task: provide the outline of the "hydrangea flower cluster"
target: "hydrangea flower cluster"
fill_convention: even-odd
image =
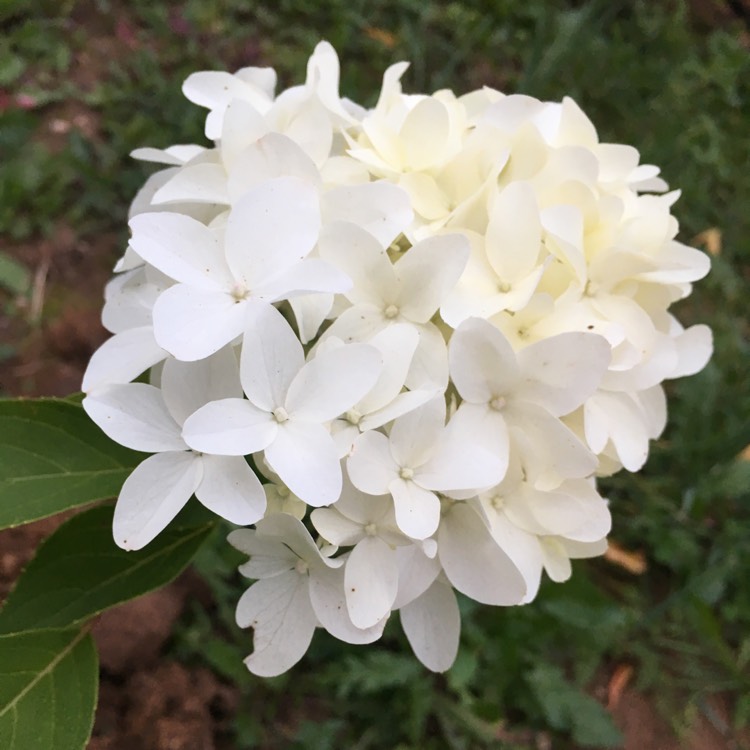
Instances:
[[[597,492],[596,477],[641,467],[667,419],[662,381],[700,371],[711,355],[711,332],[701,324],[684,330],[668,309],[710,270],[707,256],[678,242],[671,206],[678,198],[630,146],[600,143],[595,128],[572,99],[553,104],[486,88],[458,97],[446,89],[427,96],[402,93],[403,62],[388,68],[376,106],[368,110],[339,95],[339,62],[333,47],[322,41],[309,60],[306,82],[275,95],[276,74],[268,67],[192,74],[182,86],[188,100],[208,110],[204,132],[213,145],[138,149],[134,157],[163,165],[145,184],[130,208],[130,243],[106,291],[103,322],[114,335],[94,354],[84,378],[84,409],[106,434],[127,447],[150,453],[123,485],[114,514],[114,539],[125,549],[140,549],[161,532],[193,495],[210,510],[240,527],[228,540],[249,558],[240,571],[254,581],[237,604],[237,624],[254,629],[254,650],[245,663],[255,675],[281,674],[303,657],[318,626],[349,644],[376,641],[394,610],[417,657],[431,670],[445,671],[456,657],[460,626],[455,590],[484,604],[510,606],[534,600],[543,572],[556,582],[571,576],[571,560],[602,554],[611,522],[607,501]]]

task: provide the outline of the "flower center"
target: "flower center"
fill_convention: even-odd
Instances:
[[[410,480],[414,477],[414,473],[413,469],[406,467],[400,468],[399,475],[403,480]]]
[[[345,419],[353,425],[358,425],[362,419],[362,414],[355,409],[351,409],[345,413]]]
[[[272,413],[274,418],[278,423],[282,423],[288,420],[289,416],[287,412],[284,407],[278,407]]]
[[[396,317],[399,313],[399,308],[395,305],[391,304],[386,307],[383,312],[385,317],[388,319],[392,319]]]
[[[230,293],[231,296],[237,303],[246,299],[250,296],[250,290],[243,286],[244,285],[236,284],[232,289]]]
[[[364,531],[367,536],[375,536],[377,533],[377,528],[376,524],[371,522],[364,526]]]
[[[301,575],[306,575],[309,570],[309,566],[307,562],[301,559],[295,564],[295,571]]]
[[[502,510],[505,505],[505,498],[501,495],[495,495],[490,499],[490,503],[494,509],[498,510]]]
[[[504,293],[508,293],[512,288],[511,284],[509,282],[501,281],[500,281],[497,286],[499,292]]]
[[[501,396],[497,396],[492,398],[489,404],[492,409],[496,411],[501,411],[506,404],[506,399]]]
[[[599,286],[596,282],[589,280],[586,285],[584,291],[584,295],[589,297],[596,296],[600,290]]]

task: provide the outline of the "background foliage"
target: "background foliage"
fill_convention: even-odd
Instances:
[[[333,42],[342,60],[342,92],[372,105],[384,67],[400,59],[412,60],[406,90],[469,89],[485,84],[550,100],[572,95],[597,124],[602,140],[633,143],[683,195],[676,207],[683,241],[701,244],[713,253],[713,272],[676,311],[684,323],[709,322],[715,333],[716,356],[702,374],[670,385],[670,422],[643,472],[602,483],[612,501],[615,542],[627,552],[619,560],[577,564],[573,580],[562,586],[545,585],[534,606],[494,611],[463,601],[464,630],[458,663],[445,677],[430,676],[419,666],[394,626],[376,648],[350,648],[318,634],[307,658],[291,675],[260,682],[241,666],[251,641],[233,625],[233,607],[241,587],[234,554],[223,542],[226,529],[214,529],[195,563],[214,591],[213,610],[195,605],[181,623],[172,648],[184,660],[205,662],[244,693],[233,740],[237,747],[362,748],[533,748],[546,737],[555,748],[619,746],[620,738],[598,700],[614,675],[632,667],[638,689],[649,692],[679,733],[700,713],[729,739],[750,722],[750,392],[747,305],[750,288],[750,37],[743,3],[611,0],[443,2],[436,0],[282,0],[273,4],[232,0],[41,2],[6,1],[0,8],[0,301],[14,338],[0,337],[0,367],[12,363],[40,326],[49,325],[75,295],[90,296],[96,306],[100,289],[74,278],[71,295],[46,298],[43,311],[35,296],[39,283],[18,249],[73,231],[82,250],[74,271],[84,278],[111,265],[125,243],[127,206],[147,171],[126,156],[135,147],[202,141],[203,112],[181,98],[180,83],[192,70],[273,64],[285,86],[303,77],[306,58],[320,37]],[[731,716],[717,716],[709,697],[717,692],[730,696]],[[273,738],[280,723],[293,728],[281,745]],[[46,631],[48,639],[68,637],[68,631]]]

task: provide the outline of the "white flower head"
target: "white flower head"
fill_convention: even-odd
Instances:
[[[230,543],[251,558],[239,569],[244,575],[257,580],[238,601],[236,616],[238,626],[254,628],[254,653],[244,661],[252,672],[261,676],[273,676],[285,672],[304,656],[317,626],[322,626],[336,637],[350,643],[368,643],[380,638],[386,618],[372,627],[359,629],[350,621],[344,601],[344,580],[340,560],[325,558],[300,520],[285,514],[275,514],[258,523],[255,530],[238,530],[229,535]]]
[[[506,465],[501,456],[493,452],[493,444],[488,445],[454,421],[445,422],[445,398],[437,396],[418,408],[395,420],[388,436],[376,431],[365,432],[356,441],[347,465],[352,483],[363,492],[373,495],[391,494],[395,505],[395,518],[400,530],[412,539],[422,540],[432,535],[439,528],[441,507],[438,492],[456,490],[460,491],[484,489],[502,479]]]
[[[196,363],[185,363],[172,359],[166,362],[161,375],[162,390],[151,385],[136,383],[107,386],[86,396],[82,404],[89,415],[109,437],[130,448],[155,454],[140,463],[123,485],[115,510],[114,533],[116,542],[125,549],[140,549],[155,537],[178,513],[194,493],[200,502],[215,513],[238,525],[250,525],[264,516],[266,501],[259,481],[242,456],[226,456],[190,450],[181,436],[182,425],[189,416],[211,399],[235,396],[241,392],[236,357],[231,349],[224,349],[211,357]]]
[[[269,305],[259,308],[245,334],[240,364],[240,379],[247,399],[229,398],[214,401],[201,408],[186,421],[183,432],[184,440],[195,450],[222,455],[239,456],[262,451],[268,464],[292,492],[310,505],[319,506],[335,502],[341,493],[342,480],[337,449],[326,425],[351,407],[373,386],[383,363],[377,349],[365,344],[352,344],[324,352],[305,363],[303,348],[288,323],[276,309]]]
[[[571,98],[554,103],[486,88],[457,97],[453,92],[404,93],[400,82],[408,63],[388,68],[376,106],[368,110],[340,94],[340,62],[331,44],[320,42],[311,53],[304,82],[276,92],[276,73],[268,68],[196,72],[183,83],[187,99],[208,111],[204,130],[211,144],[136,149],[133,157],[162,166],[141,188],[128,212],[132,236],[105,294],[102,322],[113,335],[91,357],[83,381],[84,409],[112,440],[152,455],[137,466],[121,489],[114,517],[114,537],[123,548],[139,549],[161,532],[192,496],[229,522],[256,527],[233,532],[229,541],[250,557],[240,571],[254,580],[237,607],[237,623],[254,629],[254,651],[245,663],[257,675],[279,675],[301,660],[318,626],[347,643],[372,643],[395,610],[415,655],[433,672],[449,669],[459,648],[460,616],[455,591],[485,605],[512,606],[533,601],[543,574],[562,582],[572,574],[571,560],[603,553],[611,522],[608,503],[597,493],[595,477],[641,468],[667,420],[664,380],[699,372],[712,354],[711,330],[700,324],[684,329],[670,311],[710,269],[708,256],[679,242],[673,207],[678,197],[630,145],[601,143],[595,125]]]

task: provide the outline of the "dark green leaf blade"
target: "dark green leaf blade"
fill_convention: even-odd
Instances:
[[[144,549],[136,552],[126,552],[115,545],[111,531],[113,511],[111,507],[97,507],[78,514],[63,525],[43,543],[9,595],[0,614],[0,634],[44,628],[64,627],[81,622],[111,607],[163,586],[179,574],[190,562],[213,528],[213,520],[196,525],[184,526],[178,520]]]
[[[126,477],[146,455],[121,447],[106,436],[89,419],[80,405],[57,399],[0,400],[0,528],[16,526],[72,508],[117,495]]]
[[[71,750],[83,750],[91,733],[97,697],[98,681],[98,659],[91,636],[87,632],[76,629],[47,630],[0,636],[0,746],[5,750],[39,750],[43,748]]]

